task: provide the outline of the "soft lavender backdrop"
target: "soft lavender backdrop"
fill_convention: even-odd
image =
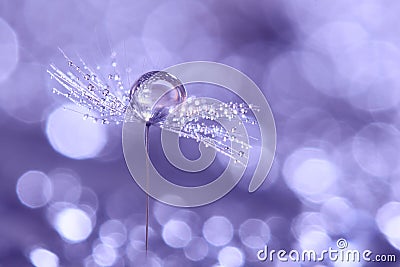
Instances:
[[[272,249],[324,249],[335,246],[337,238],[347,238],[350,248],[400,256],[400,130],[400,30],[399,23],[400,1],[312,1],[283,0],[185,1],[34,0],[1,0],[0,8],[0,266],[149,266],[267,266],[267,263],[257,263],[256,252],[266,244]],[[112,51],[118,51],[119,63],[131,68],[130,80],[147,71],[191,60],[210,60],[228,64],[242,71],[255,81],[263,91],[275,115],[278,137],[277,155],[271,173],[259,191],[253,194],[247,192],[249,175],[227,196],[211,205],[192,209],[178,209],[152,201],[150,251],[147,260],[143,251],[145,196],[131,178],[123,160],[120,127],[94,124],[83,120],[82,115],[61,109],[67,102],[51,93],[54,83],[45,72],[51,62],[66,68],[66,64],[58,50],[59,46],[73,58],[78,54],[91,65],[107,66]],[[183,184],[199,184],[208,182],[222,170],[225,162],[223,158],[204,173],[189,176],[165,166],[165,160],[158,148],[157,131],[153,131],[151,153],[153,158],[170,178]],[[205,94],[222,97],[218,88],[204,88]],[[362,262],[350,265],[326,262],[318,266],[365,266]],[[275,263],[268,266],[301,266],[300,263]],[[196,150],[185,151],[189,157],[196,157]],[[203,91],[192,88],[192,93],[201,95]],[[380,266],[384,264],[372,263],[366,266]],[[223,94],[223,99],[235,99]],[[395,262],[384,266],[399,266]]]

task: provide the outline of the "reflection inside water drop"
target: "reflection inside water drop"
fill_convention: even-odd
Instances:
[[[169,113],[171,109],[182,103],[186,98],[187,94],[185,89],[180,80],[168,73],[163,71],[152,71],[144,74],[133,84],[131,91],[131,106],[146,123],[153,124],[162,122]]]

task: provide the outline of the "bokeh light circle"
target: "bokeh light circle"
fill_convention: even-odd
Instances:
[[[210,244],[214,246],[223,246],[227,244],[232,240],[233,236],[233,226],[231,222],[225,217],[221,216],[213,216],[206,221],[203,226],[203,235]]]
[[[117,220],[109,220],[102,224],[102,225],[99,232],[100,238],[102,242],[112,247],[118,248],[124,244],[127,238],[127,232],[126,228],[123,223]]]
[[[183,221],[177,220],[172,219],[165,224],[163,228],[162,235],[163,239],[165,243],[174,248],[182,248],[187,246],[191,240],[192,238],[192,231],[189,225]]]
[[[222,249],[221,250],[218,254],[218,260],[221,265],[225,267],[236,267],[243,266],[243,265],[245,261],[245,257],[243,253],[240,249],[231,246],[227,246]]]
[[[377,224],[379,229],[386,237],[389,242],[398,250],[400,250],[400,230],[399,226],[400,222],[400,202],[388,202],[381,207],[378,211],[376,215],[375,220]]]
[[[33,208],[38,208],[43,206],[47,204],[51,198],[53,190],[51,181],[45,173],[38,171],[28,171],[19,178],[17,183],[16,188],[17,195],[20,201],[26,206]]]
[[[105,127],[103,125],[83,120],[83,115],[67,110],[61,107],[52,112],[47,119],[46,132],[49,142],[56,151],[65,156],[76,159],[86,159],[95,157],[104,147],[107,141],[107,136]],[[75,109],[77,108],[72,105],[67,105],[66,108]]]
[[[202,238],[198,237],[194,237],[191,241],[184,249],[185,257],[192,261],[200,261],[202,260],[208,255],[209,249],[207,242]]]
[[[239,230],[239,236],[243,244],[250,248],[256,249],[261,248],[268,243],[271,234],[268,225],[264,221],[257,219],[248,219],[240,225]]]
[[[392,125],[381,123],[372,123],[362,128],[356,135],[353,140],[352,149],[353,154],[358,164],[365,172],[378,177],[384,178],[398,171],[400,167],[400,159],[398,156],[398,151],[400,151],[400,131]]]
[[[286,182],[289,187],[290,188],[299,195],[313,201],[321,201],[328,197],[335,184],[339,177],[340,173],[336,166],[327,156],[325,152],[319,149],[309,147],[311,148],[302,148],[292,153],[285,162],[283,168],[283,174]]]
[[[0,18],[0,59],[1,57],[0,66],[0,82],[6,80],[16,67],[19,60],[18,41],[17,36],[13,29],[7,24],[7,22]]]
[[[54,223],[55,228],[60,235],[67,241],[73,243],[77,243],[83,241],[88,238],[92,231],[92,223],[90,218],[87,213],[80,209],[74,208],[65,208],[57,214],[55,218]]]
[[[29,256],[31,263],[36,267],[58,267],[59,265],[59,259],[57,255],[50,251],[46,249],[38,247],[39,248],[34,248],[31,252],[30,250]]]
[[[103,266],[112,266],[115,262],[117,259],[117,253],[114,248],[108,245],[100,243],[93,248],[93,256],[94,260],[98,265]]]

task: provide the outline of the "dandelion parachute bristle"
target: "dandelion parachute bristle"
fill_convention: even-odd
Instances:
[[[143,110],[132,101],[130,88],[126,89],[122,78],[117,69],[118,64],[115,59],[116,54],[113,53],[111,65],[113,72],[103,77],[86,64],[83,59],[79,56],[79,65],[75,63],[59,48],[67,63],[68,71],[64,72],[52,63],[47,71],[49,75],[61,85],[62,90],[53,87],[53,93],[63,96],[78,106],[87,110],[87,112],[69,109],[82,115],[84,119],[89,119],[104,124],[120,124],[125,121],[143,121],[144,115],[139,113]],[[181,136],[196,140],[224,155],[243,165],[243,160],[248,159],[245,151],[251,148],[249,144],[240,140],[239,135],[235,132],[235,128],[227,129],[218,125],[217,120],[231,120],[238,117],[244,122],[250,124],[257,124],[250,112],[256,112],[260,109],[256,106],[243,103],[208,103],[202,99],[191,97],[179,105],[170,109],[166,119],[158,122],[153,125]],[[230,142],[238,144],[242,147],[244,151],[234,149],[230,146]],[[127,116],[128,107],[132,112]]]

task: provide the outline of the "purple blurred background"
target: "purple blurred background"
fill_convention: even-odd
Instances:
[[[0,126],[2,130],[0,159],[0,266],[264,266],[268,263],[257,263],[256,252],[267,244],[272,249],[314,249],[318,251],[335,246],[337,238],[346,238],[350,248],[400,256],[400,132],[398,127],[400,120],[400,33],[399,22],[400,2],[372,0],[362,1],[298,1],[294,0],[248,1],[156,1],[62,0],[52,1],[2,0],[0,4]],[[146,260],[144,250],[145,196],[130,176],[123,158],[121,142],[121,127],[96,124],[83,120],[81,115],[62,108],[67,102],[51,93],[54,83],[46,72],[50,63],[65,67],[65,61],[58,50],[60,46],[71,58],[78,54],[91,65],[107,66],[112,51],[118,51],[118,62],[130,69],[130,79],[134,79],[144,72],[191,60],[212,60],[230,65],[245,73],[259,85],[271,105],[276,121],[278,138],[276,158],[268,178],[256,193],[247,193],[250,174],[246,176],[230,194],[213,204],[193,209],[179,209],[151,201],[150,251]],[[223,160],[204,173],[191,178],[181,173],[171,171],[173,179],[202,179],[207,182],[219,174],[224,164]],[[318,266],[364,266],[364,263],[327,262]],[[311,264],[273,262],[267,266],[316,266]],[[163,157],[155,144],[151,149],[152,159],[162,161]],[[366,266],[380,266],[384,263],[370,263]],[[157,145],[157,131],[152,137]],[[395,262],[384,266],[398,266]]]

